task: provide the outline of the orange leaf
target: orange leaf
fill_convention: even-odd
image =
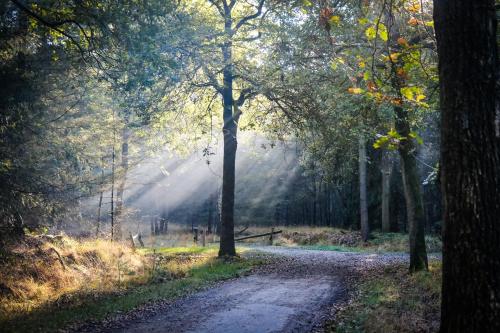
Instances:
[[[392,104],[397,106],[401,106],[403,103],[402,99],[398,98],[393,98],[391,102]]]
[[[407,79],[408,77],[407,72],[402,68],[398,68],[397,70],[397,74],[399,77]]]
[[[412,17],[408,22],[408,24],[412,26],[416,26],[420,24],[420,25],[424,24],[424,22],[415,18],[416,17]]]
[[[367,89],[371,92],[373,92],[377,90],[375,83],[373,81],[369,81],[368,83],[367,81]]]
[[[352,94],[360,94],[364,91],[360,88],[350,87],[349,89],[348,87],[348,92]]]
[[[402,37],[399,37],[397,41],[399,45],[403,46],[404,47],[408,47],[409,45],[406,39]]]

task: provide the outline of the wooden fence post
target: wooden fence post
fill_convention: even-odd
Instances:
[[[272,228],[271,227],[271,232],[269,240],[269,245],[272,246],[273,244],[273,240],[274,230],[276,229]]]
[[[199,243],[198,242],[198,228],[196,227],[197,228],[193,228],[193,232],[194,234],[193,239],[195,244]]]

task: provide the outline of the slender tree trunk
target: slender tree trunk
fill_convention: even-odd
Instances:
[[[362,240],[365,242],[369,239],[369,223],[368,216],[367,193],[367,178],[366,167],[367,163],[366,148],[366,141],[364,135],[361,135],[359,139],[359,184],[360,206],[360,220]]]
[[[434,0],[434,16],[438,46],[441,104],[441,182],[444,208],[443,249],[443,274],[441,332],[500,332],[500,133],[496,120],[500,107],[498,103],[499,93],[499,66],[496,36],[495,0],[460,1],[456,0]]]
[[[207,232],[208,234],[212,234],[213,217],[214,209],[214,196],[212,193],[209,197],[208,204],[208,215],[207,228]]]
[[[115,229],[115,219],[114,202],[115,204],[114,197],[115,177],[115,150],[114,143],[115,143],[113,138],[112,159],[112,171],[111,192],[110,212],[111,222],[111,240],[115,240],[115,233],[114,235]]]
[[[117,188],[117,195],[115,219],[115,230],[114,235],[115,239],[120,240],[122,237],[122,231],[123,209],[123,196],[125,188],[127,173],[128,175],[128,159],[130,130],[128,126],[129,125],[128,116],[126,116],[124,120],[124,126],[122,130],[122,136],[121,159],[121,166],[122,172],[121,176],[120,181]]]
[[[390,213],[390,181],[391,177],[392,165],[391,153],[387,150],[383,152],[382,161],[382,206],[382,232],[391,232]]]
[[[396,118],[396,130],[402,137],[409,138],[406,140],[402,140],[398,149],[400,155],[401,167],[406,206],[410,248],[410,272],[428,269],[428,264],[425,241],[425,234],[424,230],[425,222],[425,217],[422,192],[415,155],[416,148],[414,140],[410,139],[410,125],[408,119],[408,111],[399,106],[394,107]]]
[[[224,146],[223,169],[222,199],[221,222],[220,243],[219,256],[236,256],[234,237],[234,203],[235,181],[235,164],[237,145],[237,122],[234,118],[233,110],[234,106],[233,89],[233,74],[232,43],[232,27],[231,11],[227,8],[225,18],[225,33],[227,38],[222,47],[222,52],[224,61],[223,78],[223,90],[222,94],[223,102],[223,128]]]
[[[97,216],[96,231],[96,237],[98,237],[99,236],[100,228],[101,209],[102,205],[103,195],[103,191],[100,192],[99,200]]]
[[[398,134],[407,139],[401,141],[398,148],[401,162],[401,166],[407,214],[407,219],[409,232],[410,254],[410,272],[428,269],[428,264],[425,241],[425,234],[424,230],[425,222],[425,216],[422,191],[418,171],[415,154],[416,150],[415,140],[410,138],[411,128],[408,111],[400,105],[394,105],[395,121],[395,127]],[[389,41],[391,52],[400,51],[401,46],[396,42],[400,36],[395,26],[395,19],[391,12],[386,14],[386,25],[391,28],[390,37]],[[401,89],[405,86],[404,78],[397,74],[401,66],[400,62],[391,62],[392,80],[392,86],[398,97],[402,101]]]

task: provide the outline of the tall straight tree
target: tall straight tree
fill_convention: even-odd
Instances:
[[[362,240],[367,243],[369,236],[369,225],[368,214],[367,191],[367,171],[366,169],[367,163],[366,140],[363,133],[359,138],[359,175],[360,197],[360,220]]]
[[[500,161],[499,94],[498,77],[499,69],[496,37],[497,29],[494,0],[434,0],[434,16],[439,57],[441,120],[441,179],[444,204],[442,318],[441,332],[500,332]]]
[[[222,102],[223,130],[224,145],[223,156],[222,197],[220,225],[220,245],[219,256],[235,256],[234,227],[235,166],[237,146],[237,135],[238,123],[241,113],[240,109],[248,99],[256,95],[257,91],[252,86],[250,78],[246,78],[236,63],[247,61],[240,57],[238,62],[234,51],[243,43],[249,43],[261,37],[248,35],[256,30],[255,21],[263,16],[264,0],[253,1],[221,0],[208,0],[209,4],[215,9],[220,25],[216,26],[212,17],[206,21],[214,33],[198,47],[209,51],[203,55],[208,58],[213,57],[215,52],[218,53],[217,60],[210,64],[207,59],[201,58],[199,66],[208,82],[194,84],[199,87],[211,87],[221,96]],[[234,94],[235,90],[239,91],[239,95],[235,98]],[[234,81],[239,80],[239,85]],[[195,11],[200,12],[199,7]]]

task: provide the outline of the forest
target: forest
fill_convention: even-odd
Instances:
[[[462,332],[500,332],[500,71],[498,49],[500,42],[500,1],[491,0],[0,0],[0,332]]]

